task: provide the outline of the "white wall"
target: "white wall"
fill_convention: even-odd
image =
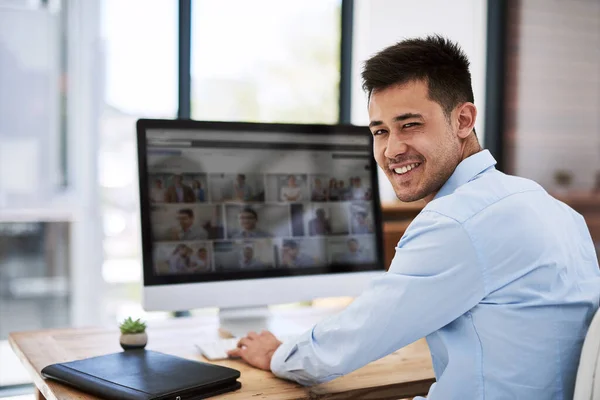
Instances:
[[[482,144],[484,135],[483,124],[484,105],[487,14],[487,2],[483,0],[423,0],[419,1],[395,0],[355,0],[355,16],[353,41],[352,124],[368,125],[368,119],[366,97],[362,90],[361,74],[364,61],[380,50],[405,38],[437,33],[444,35],[459,43],[471,61],[472,82],[475,100],[479,113],[476,125],[477,133]],[[397,199],[386,177],[380,172],[380,193],[382,201],[393,201]]]

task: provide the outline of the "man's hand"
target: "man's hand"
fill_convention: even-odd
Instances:
[[[251,366],[268,371],[270,371],[270,365],[273,354],[282,343],[271,333],[267,331],[264,331],[259,334],[252,332],[238,342],[238,348],[228,352],[228,357],[240,357]]]

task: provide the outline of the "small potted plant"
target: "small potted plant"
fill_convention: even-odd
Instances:
[[[120,340],[121,347],[125,350],[142,349],[146,346],[148,338],[146,332],[146,323],[139,320],[141,319],[133,320],[130,316],[119,325],[121,333]]]

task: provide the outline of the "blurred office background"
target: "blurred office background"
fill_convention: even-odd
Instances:
[[[134,123],[138,117],[189,118],[204,120],[367,124],[366,98],[360,88],[361,63],[376,51],[403,38],[441,32],[460,43],[470,58],[478,119],[478,136],[499,160],[499,170],[531,178],[584,214],[596,241],[600,245],[600,0],[423,0],[119,0],[0,0],[0,397],[26,387],[28,378],[5,341],[10,331],[89,325],[113,325],[128,314],[161,319],[170,315],[143,313],[140,303],[141,262]],[[381,200],[390,205],[396,201],[387,181],[381,180]]]

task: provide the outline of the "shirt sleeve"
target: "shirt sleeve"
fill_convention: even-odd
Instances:
[[[445,326],[475,306],[484,296],[485,291],[482,273],[482,266],[469,236],[462,225],[453,219],[431,211],[424,211],[415,219],[398,244],[395,256],[387,273],[373,280],[369,288],[349,306],[338,314],[328,317],[293,341],[282,344],[273,355],[271,369],[275,375],[306,385],[322,383],[351,372],[373,361],[381,358]]]

